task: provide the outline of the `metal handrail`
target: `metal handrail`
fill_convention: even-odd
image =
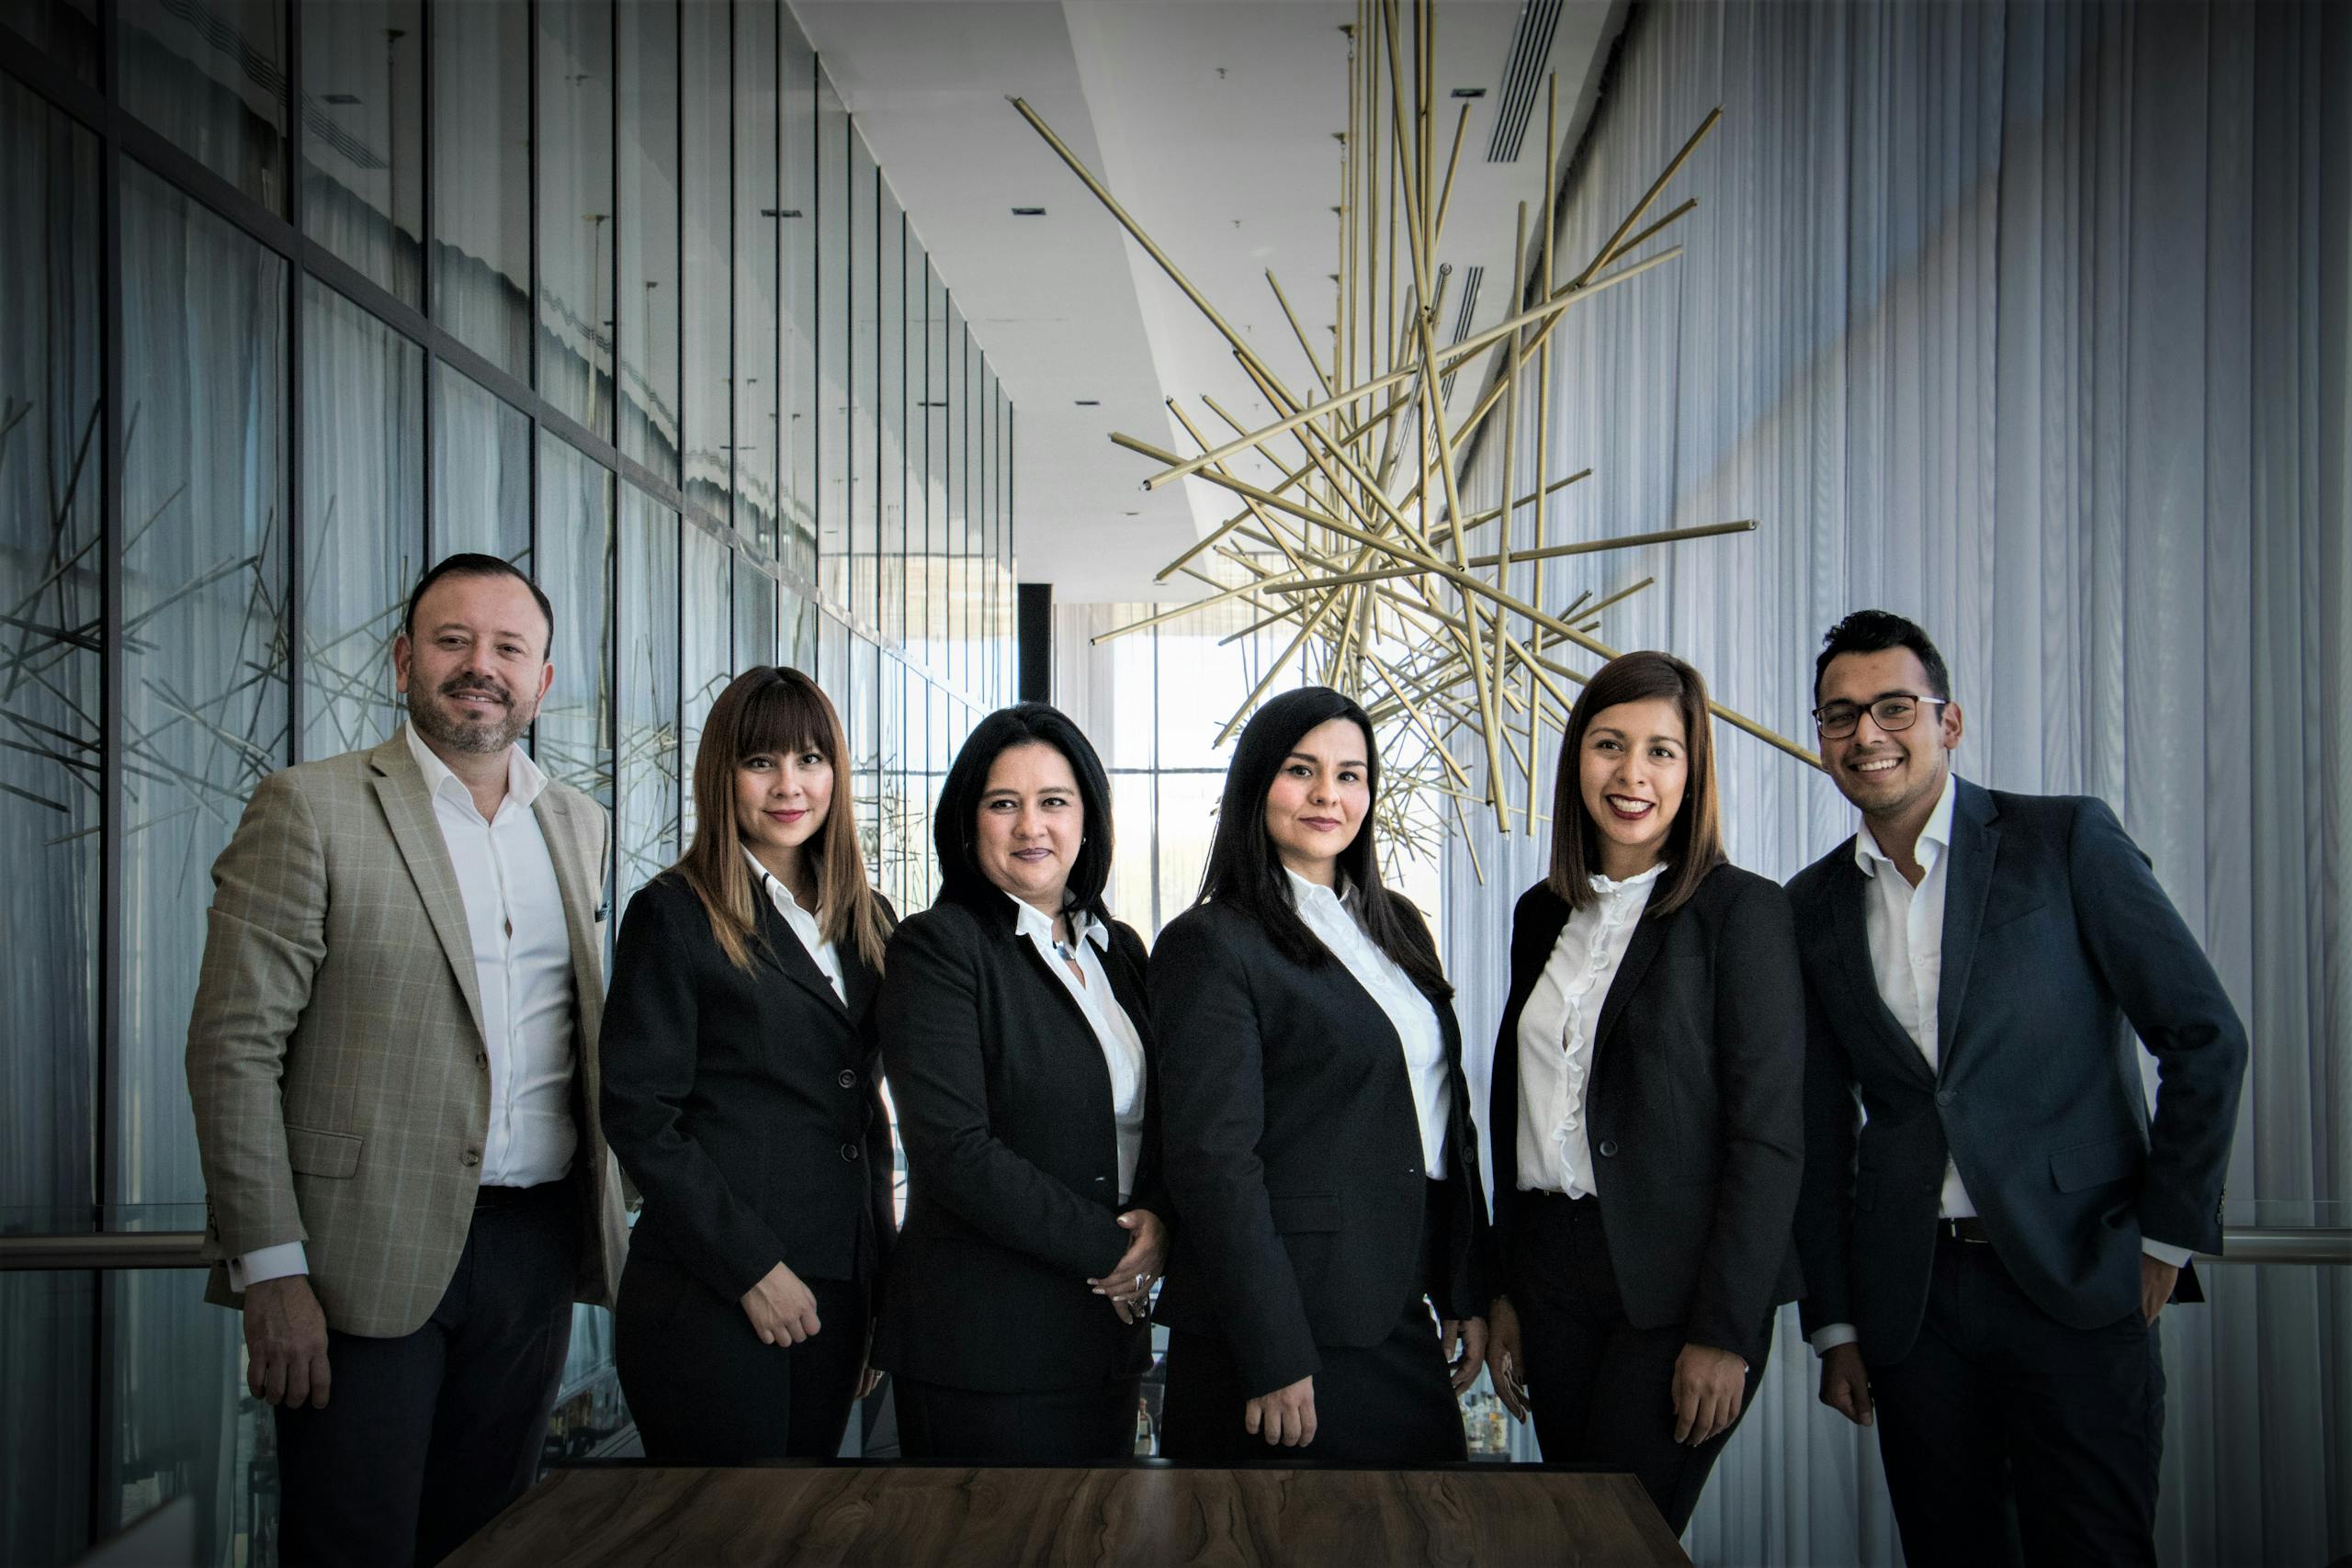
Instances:
[[[0,1236],[0,1271],[201,1268],[209,1265],[202,1254],[204,1232],[116,1232],[71,1235]],[[2352,1265],[2352,1227],[2228,1227],[2224,1233],[2225,1253],[2195,1255],[2199,1264],[2272,1265]]]

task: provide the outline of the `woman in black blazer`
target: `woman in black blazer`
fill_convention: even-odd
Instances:
[[[933,908],[906,919],[892,941],[878,1007],[885,1061],[910,1168],[907,1215],[877,1328],[876,1363],[892,1372],[902,1452],[907,1458],[1060,1463],[1111,1462],[1133,1457],[1140,1378],[1149,1360],[1147,1296],[1162,1269],[1165,1243],[1142,942],[1102,907],[1114,844],[1108,782],[1092,747],[1063,714],[1027,703],[984,718],[952,763],[933,820],[944,891]]]
[[[1484,1204],[1452,995],[1419,912],[1381,886],[1370,816],[1378,795],[1377,760],[1368,716],[1340,692],[1313,686],[1268,702],[1245,728],[1228,773],[1200,902],[1162,931],[1149,976],[1160,1060],[1168,1180],[1181,1227],[1157,1314],[1170,1327],[1162,1449],[1170,1458],[1220,1465],[1298,1458],[1336,1464],[1401,1465],[1466,1458],[1457,1393],[1477,1376],[1484,1337]]]
[[[763,666],[738,676],[711,708],[694,769],[695,836],[685,856],[631,897],[619,935],[601,1036],[603,1117],[610,1146],[644,1199],[616,1303],[616,1367],[649,1459],[700,1465],[835,1455],[854,1398],[874,1381],[865,1370],[874,1288],[892,1236],[891,1155],[869,1017],[893,913],[866,883],[842,760],[848,750],[837,712],[819,686],[797,671]]]
[[[1770,1346],[1774,1308],[1800,1293],[1792,1228],[1801,1174],[1804,1006],[1790,905],[1778,885],[1726,863],[1718,823],[1707,697],[1698,671],[1666,654],[1638,651],[1611,660],[1592,677],[1571,713],[1557,765],[1552,874],[1521,898],[1514,919],[1510,987],[1497,1044],[1489,1117],[1500,1296],[1492,1305],[1488,1359],[1504,1403],[1523,1420],[1531,1404],[1544,1458],[1634,1472],[1678,1536],[1760,1378]]]

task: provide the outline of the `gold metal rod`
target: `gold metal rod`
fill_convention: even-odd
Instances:
[[[1273,272],[1270,268],[1265,271],[1266,278],[1297,341],[1318,384],[1327,399],[1331,394],[1332,381],[1325,373],[1308,338],[1292,309]]]
[[[1579,276],[1579,280],[1591,276],[1616,254],[1625,237],[1724,116],[1718,106],[1711,111],[1698,129],[1654,181],[1643,197],[1626,215]]]

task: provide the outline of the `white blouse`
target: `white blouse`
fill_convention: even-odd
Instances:
[[[1595,874],[1589,881],[1599,901],[1573,911],[1521,1012],[1517,1036],[1520,1074],[1516,1183],[1518,1190],[1558,1191],[1576,1198],[1598,1193],[1586,1112],[1596,1028],[1606,997],[1657,879],[1667,868],[1664,863],[1621,883]]]
[[[1051,919],[1033,906],[1007,893],[1018,910],[1016,933],[1029,940],[1079,1005],[1094,1034],[1109,1069],[1117,1144],[1119,1201],[1124,1204],[1131,1199],[1141,1145],[1145,1107],[1146,1063],[1140,1036],[1115,994],[1098,954],[1110,945],[1110,929],[1078,910],[1066,912],[1073,936],[1072,956],[1085,976],[1082,983],[1055,952]]]
[[[1284,868],[1295,909],[1311,932],[1329,949],[1388,1017],[1401,1043],[1421,1136],[1425,1173],[1434,1179],[1445,1175],[1451,1095],[1450,1069],[1442,1028],[1434,1005],[1399,965],[1368,938],[1354,915],[1355,890],[1341,894]]]
[[[837,946],[824,938],[817,915],[802,908],[787,888],[746,849],[745,852],[755,876],[765,889],[769,898],[830,983],[837,997],[847,1005]]]

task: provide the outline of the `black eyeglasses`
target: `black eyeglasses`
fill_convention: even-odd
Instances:
[[[1898,693],[1883,695],[1863,705],[1841,701],[1825,705],[1813,712],[1820,737],[1830,739],[1844,739],[1856,733],[1861,714],[1867,709],[1877,728],[1885,732],[1899,732],[1912,728],[1923,708],[1949,706],[1947,699],[1919,697],[1910,694]]]

